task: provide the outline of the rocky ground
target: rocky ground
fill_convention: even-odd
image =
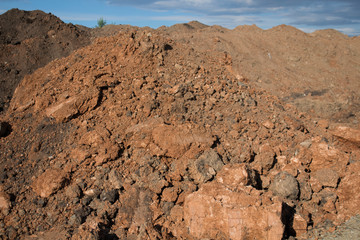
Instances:
[[[78,33],[83,47],[67,49],[69,56],[56,59],[24,76],[19,83],[5,74],[5,82],[12,81],[7,89],[1,88],[11,101],[3,109],[0,118],[0,238],[5,239],[279,239],[302,239],[328,237],[356,232],[359,210],[360,131],[358,127],[358,82],[355,77],[359,75],[359,38],[349,38],[333,31],[331,41],[322,33],[306,34],[287,26],[282,26],[266,31],[252,27],[239,27],[231,31],[217,26],[210,27],[196,22],[155,29],[118,25],[94,30],[58,22],[68,34]],[[40,12],[25,12],[13,10],[2,15],[2,19],[12,13],[12,17],[36,15],[34,22],[54,17]],[[321,46],[321,41],[337,46],[333,52],[336,66],[329,63],[329,58],[320,54],[328,50]],[[304,48],[308,49],[295,64],[288,57],[298,55],[291,52]],[[340,117],[329,117],[326,112],[335,104]],[[21,68],[20,59],[11,54],[15,66]],[[39,44],[50,51],[54,45],[46,42]],[[2,23],[0,39],[5,39],[6,32]],[[3,42],[2,48],[7,49],[14,45],[10,42]],[[256,34],[263,35],[262,42],[256,42]],[[299,79],[306,76],[308,80],[300,84]],[[331,94],[338,88],[338,95]],[[341,79],[349,83],[341,85]]]

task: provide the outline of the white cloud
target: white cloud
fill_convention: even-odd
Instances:
[[[217,21],[216,23],[228,27],[233,27],[245,23],[256,24],[263,28],[267,28],[273,26],[283,24],[288,24],[300,28],[309,28],[313,29],[324,28],[332,28],[336,29],[343,28],[347,28],[360,29],[360,0],[304,0],[300,1],[278,0],[221,0],[223,1],[215,0],[106,0],[107,4],[127,5],[153,11],[167,11],[171,14],[176,13],[176,15],[183,14],[184,17],[175,16],[174,19],[189,19],[189,15],[193,16],[197,19],[204,19],[204,23],[208,24]],[[247,22],[251,20],[255,22]],[[169,15],[168,18],[173,18]]]
[[[184,2],[186,4],[191,5],[189,6],[201,7],[205,5],[213,4],[213,1],[211,0],[185,0],[181,1],[178,2]]]
[[[357,31],[353,28],[348,27],[344,28],[337,28],[335,29],[341,32],[350,36],[358,35],[360,34],[359,30]]]
[[[316,28],[300,28],[298,29],[306,33],[311,33],[317,30]]]

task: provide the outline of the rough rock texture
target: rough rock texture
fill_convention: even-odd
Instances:
[[[297,181],[293,176],[286,172],[281,172],[275,176],[272,185],[270,186],[270,190],[277,196],[278,196],[295,200],[298,198],[299,192],[299,185]]]
[[[48,170],[39,176],[33,183],[33,190],[40,196],[44,198],[48,197],[63,187],[66,180],[66,173],[65,173],[60,169],[48,169]]]
[[[353,216],[350,220],[343,224],[335,231],[328,233],[324,234],[324,236],[322,236],[318,239],[325,240],[342,240],[355,239],[359,239],[360,237],[360,215]]]
[[[347,217],[352,215],[359,214],[360,214],[360,209],[354,206],[359,206],[360,202],[360,186],[359,188],[360,174],[359,176],[360,165],[358,161],[356,164],[351,164],[350,167],[351,169],[349,174],[342,179],[338,189],[337,194],[339,198],[339,202],[337,208],[339,208],[339,211],[344,212],[343,214]]]
[[[282,239],[284,232],[284,226],[281,220],[282,208],[282,203],[275,201],[274,203],[260,206],[259,197],[260,193],[257,190],[249,188],[238,192],[233,192],[225,188],[223,185],[216,182],[203,185],[200,190],[187,196],[184,205],[184,216],[185,222],[189,229],[191,235],[199,239],[205,238],[216,239],[222,238],[229,239],[246,239],[250,237],[254,239]]]
[[[337,126],[332,132],[333,135],[351,142],[353,142],[357,144],[360,144],[360,130],[344,126]]]

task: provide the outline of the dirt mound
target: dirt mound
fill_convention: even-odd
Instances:
[[[0,16],[0,73],[1,77],[0,82],[0,110],[7,108],[13,92],[18,84],[26,74],[30,74],[38,68],[44,66],[51,61],[55,59],[67,56],[73,51],[90,43],[89,33],[80,30],[75,26],[71,24],[66,24],[54,15],[48,14],[41,11],[24,11],[16,9],[12,9],[1,15]]]
[[[191,36],[191,33],[196,32],[199,30],[209,27],[209,26],[206,25],[196,21],[192,21],[188,23],[176,24],[174,25],[169,27],[163,26],[158,28],[159,31],[164,31],[164,30],[172,35],[179,35],[184,36],[182,35],[187,35]]]
[[[183,239],[200,238],[225,239],[303,237],[316,236],[322,231],[330,230],[350,217],[360,213],[358,207],[359,192],[358,184],[360,133],[350,128],[330,129],[326,121],[314,122],[309,115],[299,112],[295,108],[264,92],[251,87],[248,80],[235,73],[234,57],[223,51],[189,45],[158,30],[146,29],[123,29],[115,37],[97,38],[91,45],[75,51],[69,57],[56,60],[26,76],[16,89],[9,108],[1,120],[12,128],[0,138],[0,168],[4,170],[0,176],[0,236],[4,239],[15,239],[26,236],[30,239],[57,237],[61,239]],[[216,34],[229,34],[233,31],[217,27]],[[210,28],[204,28],[195,33],[206,35]]]
[[[232,30],[217,26],[209,26],[196,22],[152,29],[122,25],[91,29],[64,23],[53,15],[38,11],[28,12],[14,9],[0,16],[0,61],[2,108],[0,123],[0,186],[0,239],[7,239],[245,239],[279,239],[293,237],[305,239],[330,233],[351,216],[359,214],[360,130],[349,127],[359,124],[359,37],[351,38],[333,30],[323,30],[308,34],[290,26],[282,25],[265,31],[255,26],[240,26]],[[347,126],[334,124],[330,121],[345,122]]]
[[[160,29],[178,41],[183,42],[196,49],[207,50],[213,52],[225,52],[232,61],[234,74],[242,76],[250,80],[249,84],[263,89],[296,106],[302,111],[311,113],[316,118],[330,119],[334,122],[341,122],[351,124],[356,128],[359,123],[360,117],[359,113],[360,99],[359,91],[360,87],[358,79],[360,75],[360,43],[357,37],[351,38],[334,30],[322,30],[307,34],[291,26],[281,25],[268,30],[263,30],[255,26],[240,26],[232,30],[215,26],[187,31],[174,31],[170,28]]]

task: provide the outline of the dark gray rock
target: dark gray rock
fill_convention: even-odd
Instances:
[[[115,189],[119,189],[121,188],[123,184],[123,180],[120,173],[117,170],[113,169],[108,173],[108,179],[112,185]]]
[[[200,157],[190,164],[190,173],[192,178],[193,178],[195,183],[199,184],[204,183],[210,180],[215,176],[217,172],[221,170],[224,165],[224,164],[219,155],[212,149],[205,151]]]
[[[80,220],[80,224],[84,222],[85,221],[87,216],[91,213],[91,208],[87,206],[82,206],[80,207],[75,210],[74,211],[74,215],[75,215],[74,219],[77,224],[78,220]]]
[[[114,189],[111,190],[102,192],[100,195],[100,199],[103,201],[109,201],[112,205],[118,198],[118,191]]]
[[[286,172],[281,172],[275,176],[273,181],[271,185],[270,186],[270,190],[277,196],[278,196],[290,199],[295,200],[299,197],[299,185],[297,180],[293,176]]]
[[[337,227],[336,231],[330,233],[326,233],[316,239],[327,240],[341,240],[356,239],[360,239],[360,215],[355,215],[357,216],[354,216],[349,220],[338,227]]]

